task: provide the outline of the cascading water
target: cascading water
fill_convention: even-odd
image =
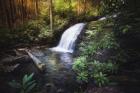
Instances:
[[[66,30],[63,34],[59,43],[56,47],[48,49],[33,49],[29,51],[30,50],[25,50],[38,68],[42,71],[44,71],[44,75],[42,76],[45,78],[41,78],[41,82],[42,80],[44,85],[44,83],[46,84],[53,85],[51,89],[51,91],[53,87],[54,85],[54,93],[58,93],[59,90],[60,89],[65,92],[62,93],[73,93],[74,89],[79,87],[77,82],[75,78],[76,78],[75,74],[72,69],[73,62],[72,53],[74,49],[75,42],[78,36],[83,29],[85,25],[84,23],[79,23],[73,26],[72,26]],[[44,91],[46,91],[48,93],[52,93],[50,90],[50,88],[45,88],[43,86]],[[57,51],[59,52],[54,52]],[[45,89],[49,89],[47,90]],[[56,90],[57,88],[58,90]]]
[[[72,26],[65,31],[64,32],[59,43],[56,47],[50,48],[50,50],[55,51],[64,52],[68,52],[73,53],[74,45],[75,47],[75,42],[78,36],[83,29],[85,25],[84,23],[80,23],[76,24]]]
[[[67,29],[63,34],[59,43],[58,46],[51,48],[50,49],[50,50],[55,51],[63,52],[64,53],[68,52],[72,53],[74,48],[75,42],[78,36],[83,29],[85,25],[84,23],[80,23],[76,24]],[[42,58],[45,54],[43,52],[39,52],[39,51],[35,53],[30,52],[26,50],[25,50],[28,54],[33,60],[38,67],[40,68],[40,64],[42,63],[42,59],[44,61]],[[41,59],[38,58],[38,55],[41,56]],[[42,53],[41,54],[41,55],[38,54]],[[65,59],[64,56],[63,59]]]

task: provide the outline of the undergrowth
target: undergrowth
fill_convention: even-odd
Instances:
[[[121,51],[119,44],[118,44],[114,35],[113,28],[112,30],[114,23],[113,25],[113,21],[110,17],[110,19],[99,21],[94,22],[90,22],[85,33],[85,36],[79,46],[79,54],[75,59],[73,66],[74,71],[77,73],[77,81],[81,83],[85,83],[92,82],[96,85],[100,87],[109,84],[109,76],[116,73],[119,66],[119,62],[125,61],[121,58],[121,54],[122,55],[120,51]],[[105,54],[106,52],[108,53],[109,51],[109,54]]]

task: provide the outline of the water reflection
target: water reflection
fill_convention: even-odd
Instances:
[[[72,70],[72,68],[73,58],[71,53],[54,52],[50,51],[52,50],[45,49],[41,49],[43,50],[38,50],[32,51],[32,54],[36,57],[43,63],[46,65],[45,74],[44,73],[45,83],[48,84],[54,84],[52,85],[56,87],[54,88],[61,89],[65,90],[65,93],[68,93],[68,91],[71,91],[71,92],[72,93],[72,90],[74,90],[75,89],[77,84],[76,85],[76,80],[75,75]],[[48,91],[47,93],[49,93]]]

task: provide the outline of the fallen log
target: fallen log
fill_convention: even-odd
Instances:
[[[39,70],[44,71],[46,67],[47,66],[43,63],[36,57],[30,52],[27,50],[25,50],[29,56],[33,61]]]

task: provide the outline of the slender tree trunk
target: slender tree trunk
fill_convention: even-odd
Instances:
[[[11,14],[9,6],[10,3],[7,1],[4,6],[5,6],[6,15],[7,19],[7,21],[9,28],[13,28],[12,27],[11,25],[12,25],[11,21],[10,12]]]
[[[87,2],[88,1],[84,0],[84,12],[83,10],[84,14],[86,14],[87,10]]]
[[[50,21],[50,30],[53,31],[53,7],[52,0],[49,0],[49,9]]]
[[[78,12],[77,10],[79,16],[80,14],[80,0],[78,0]]]
[[[35,7],[36,5],[35,9],[36,15],[37,16],[39,12],[38,9],[38,0],[35,1]]]

